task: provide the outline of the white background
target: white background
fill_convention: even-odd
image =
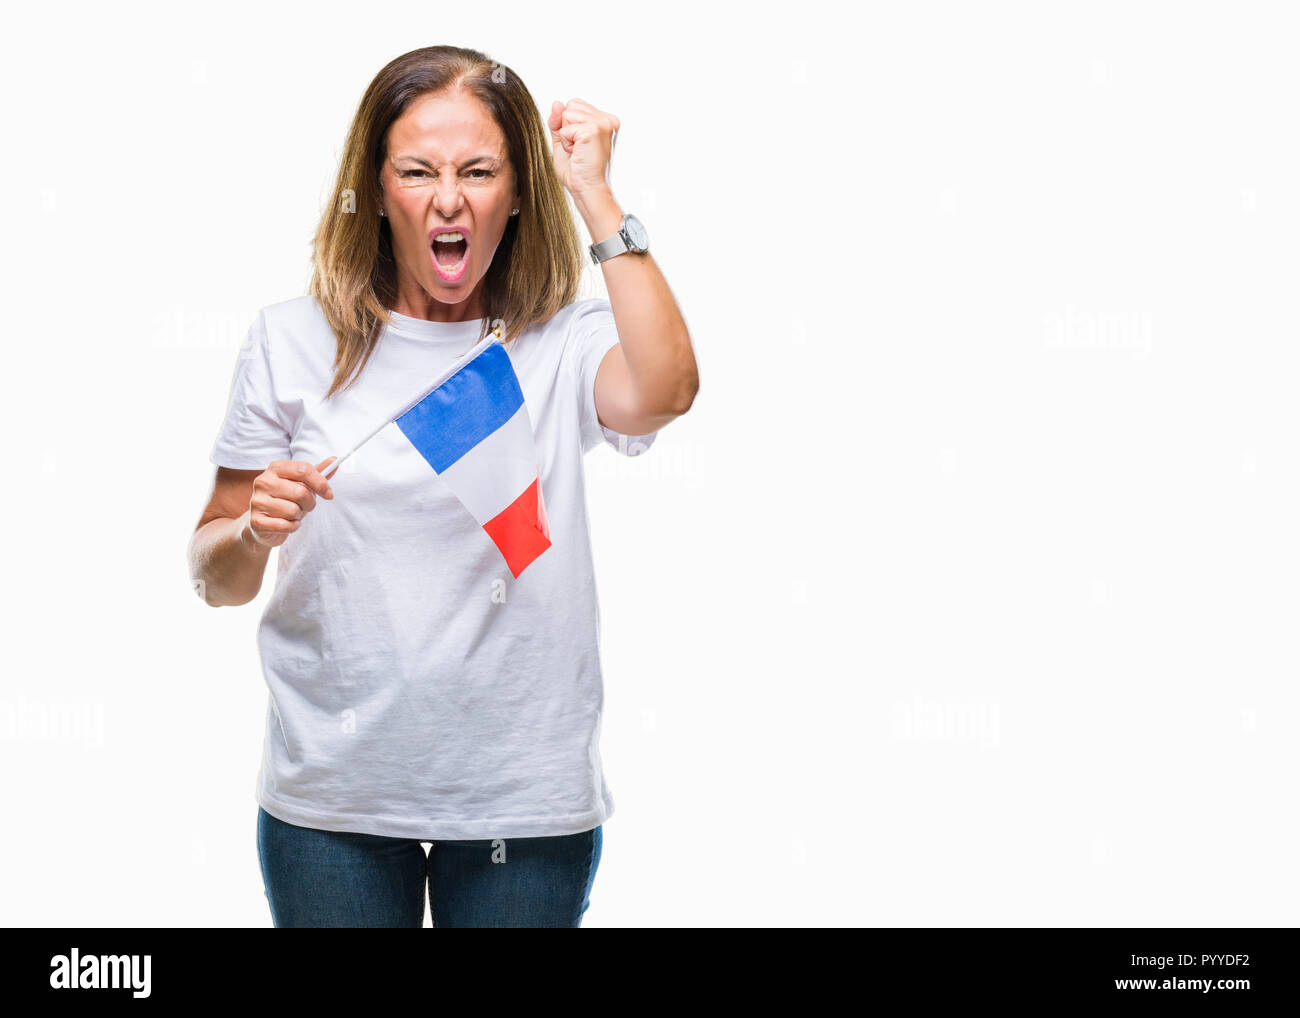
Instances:
[[[702,383],[694,408],[635,461],[602,447],[587,458],[608,699],[601,750],[617,804],[584,926],[1291,926],[1296,915],[1297,611],[1297,78],[1294,25],[1284,4],[813,4],[356,5],[315,3],[194,7],[67,4],[31,10],[0,41],[5,130],[3,471],[4,615],[0,764],[4,769],[3,922],[39,926],[270,926],[256,853],[254,787],[267,700],[253,636],[273,575],[253,605],[213,610],[191,592],[184,553],[215,471],[208,461],[240,343],[258,308],[305,293],[312,236],[356,102],[375,73],[400,52],[441,42],[477,47],[521,74],[540,107],[579,96],[623,121],[610,178],[622,207],[639,215],[692,332]]]

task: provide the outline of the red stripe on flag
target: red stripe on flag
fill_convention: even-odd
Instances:
[[[502,553],[513,576],[517,578],[527,566],[551,546],[549,527],[542,496],[539,476],[522,494],[503,511],[485,524],[483,528]]]

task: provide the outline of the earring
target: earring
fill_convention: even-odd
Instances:
[[[518,214],[519,210],[518,208],[512,210],[510,214],[513,216],[514,215]]]
[[[386,216],[386,212],[381,208],[378,210],[378,214],[382,217]]]

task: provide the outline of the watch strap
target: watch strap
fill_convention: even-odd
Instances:
[[[632,250],[623,234],[622,223],[620,229],[612,236],[590,246],[591,255],[594,262],[598,263],[614,256]]]

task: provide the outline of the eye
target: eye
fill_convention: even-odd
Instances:
[[[399,177],[427,176],[427,172],[423,170],[417,169],[415,170],[402,170],[398,172]],[[479,168],[468,171],[471,173],[480,173],[485,175],[481,177],[475,179],[484,179],[493,175],[491,171]]]

